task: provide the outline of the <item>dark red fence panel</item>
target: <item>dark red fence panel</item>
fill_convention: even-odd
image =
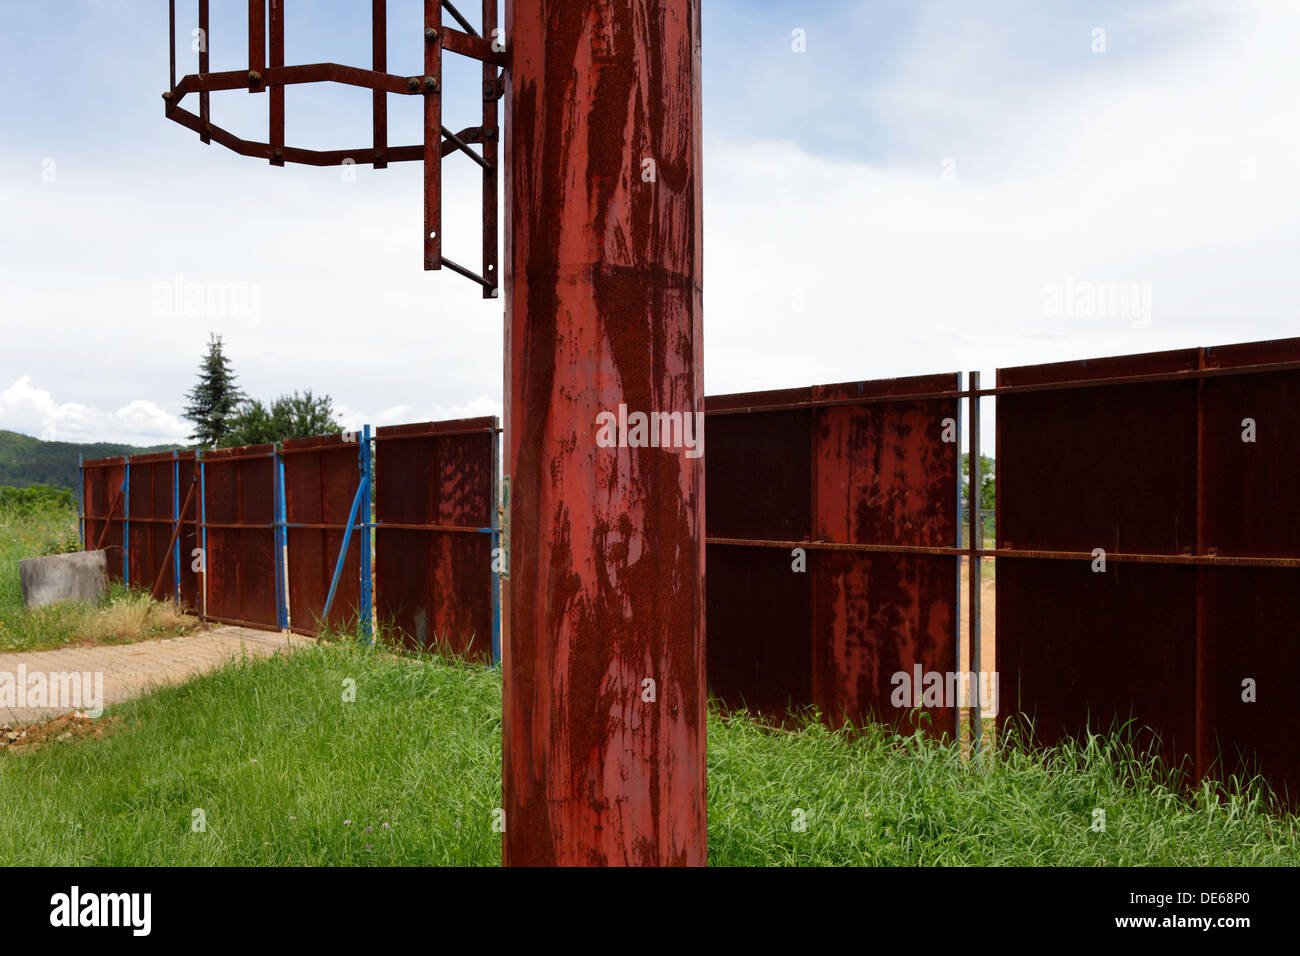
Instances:
[[[82,465],[82,495],[86,550],[107,550],[107,565],[109,578],[116,581],[124,581],[124,560],[126,499],[124,486],[126,458],[120,457],[84,461]]]
[[[1212,373],[1203,380],[1201,400],[1202,552],[1227,559],[1251,556],[1291,563],[1290,567],[1205,567],[1201,569],[1200,637],[1201,691],[1199,765],[1224,774],[1262,773],[1276,790],[1286,790],[1294,803],[1300,798],[1300,719],[1300,642],[1295,637],[1300,614],[1300,533],[1300,368],[1274,368],[1279,365],[1300,364],[1300,338],[1207,348],[1201,364]],[[1254,695],[1246,695],[1248,680],[1254,684]]]
[[[204,526],[207,576],[205,618],[264,629],[279,629],[281,624],[277,594],[275,510],[275,452],[272,444],[208,451],[203,454]]]
[[[180,574],[179,601],[183,610],[196,614],[200,612],[202,575],[198,571],[202,539],[202,490],[199,480],[199,470],[197,457],[193,451],[178,452],[177,476],[178,508],[183,523],[176,547],[179,551]],[[192,487],[194,495],[187,506],[186,502]]]
[[[455,653],[488,661],[493,658],[494,630],[497,625],[492,560],[495,537],[499,450],[496,417],[377,428],[375,435],[375,497],[376,607],[379,624],[396,627],[409,645],[424,648],[439,645]]]
[[[958,375],[951,374],[712,397],[706,400],[707,659],[710,690],[725,703],[780,717],[788,708],[814,704],[830,723],[882,721],[911,730],[914,674],[940,673],[946,681],[957,669],[957,466]],[[926,708],[930,730],[950,734],[956,720],[955,701]],[[896,691],[904,694],[906,705],[896,706]]]
[[[1198,775],[1260,769],[1276,788],[1295,787],[1300,750],[1287,728],[1300,723],[1300,706],[1286,689],[1300,679],[1300,657],[1289,635],[1300,607],[1300,501],[1293,490],[1300,478],[1300,368],[1300,339],[999,370],[997,419],[997,656],[1004,720],[1013,712],[1033,717],[1037,738],[1045,743],[1133,719],[1144,735],[1155,734],[1164,757]],[[1094,549],[1105,551],[1105,571],[1096,564]],[[1250,685],[1257,688],[1255,700],[1242,699]]]
[[[1086,722],[1103,731],[1130,718],[1159,735],[1163,753],[1172,760],[1193,747],[1195,678],[1195,568],[1119,562],[1114,553],[1192,554],[1196,545],[1196,380],[1180,379],[1082,388],[1057,388],[997,395],[997,579],[996,638],[1001,718],[1013,711],[1032,715],[1039,740],[1048,743],[1082,733]],[[997,387],[1055,386],[1124,376],[1187,373],[1197,368],[1196,350],[998,370]],[[1075,552],[1077,559],[1003,557],[1006,549]],[[1103,549],[1108,555],[1105,572],[1093,570],[1093,549]]]
[[[155,596],[161,599],[176,597],[177,566],[180,565],[181,594],[183,601],[187,591],[192,608],[197,580],[190,555],[197,545],[195,523],[199,505],[198,489],[192,488],[194,452],[171,452],[130,457],[129,506],[129,569],[131,586],[150,590],[157,584]],[[181,518],[181,529],[173,546],[173,533],[177,523],[177,514],[183,505],[186,513]],[[183,462],[185,485],[180,485]]]
[[[284,441],[280,452],[286,508],[286,544],[288,575],[288,612],[291,631],[312,635],[318,633],[362,475],[360,455],[365,447],[358,432]],[[361,552],[370,542],[354,526],[326,623],[337,629],[352,629],[361,617]],[[369,498],[367,494],[355,517],[358,524],[368,519]]]

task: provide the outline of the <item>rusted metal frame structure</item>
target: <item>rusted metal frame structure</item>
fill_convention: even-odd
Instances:
[[[196,602],[187,600],[191,595],[192,583],[183,572],[178,543],[195,496],[196,460],[194,453],[174,452],[87,460],[79,457],[78,512],[83,548],[100,549],[107,539],[112,524],[122,524],[122,550],[131,556],[123,562],[120,574],[110,570],[110,576],[127,584],[152,584],[151,593],[154,597],[170,571],[173,598],[179,606],[193,607]],[[97,514],[109,484],[117,486],[107,512]],[[183,472],[190,475],[189,487],[183,501],[180,491]],[[110,479],[109,473],[115,470],[121,475],[120,484]],[[134,472],[134,482],[127,477]]]
[[[211,37],[208,27],[208,0],[197,0],[200,35],[199,72],[176,79],[176,0],[169,0],[170,87],[163,93],[166,117],[198,133],[203,143],[215,142],[241,155],[265,159],[272,165],[283,166],[286,162],[318,166],[367,163],[380,170],[392,162],[423,161],[425,185],[424,269],[440,270],[443,266],[481,285],[483,298],[495,298],[498,287],[497,201],[498,197],[498,101],[503,94],[506,53],[496,34],[496,0],[482,0],[482,36],[449,1],[424,0],[424,75],[400,76],[387,73],[386,0],[372,0],[372,69],[326,63],[284,65],[284,0],[249,0],[248,69],[213,73],[209,70]],[[287,146],[284,141],[284,89],[290,84],[332,82],[372,89],[372,145],[355,149],[317,150]],[[441,203],[441,159],[453,152],[462,152],[482,168],[482,274],[442,256]],[[442,124],[442,53],[446,51],[483,62],[482,116],[479,125],[452,132]],[[238,89],[256,93],[269,91],[269,126],[267,142],[241,139],[211,121],[210,93]],[[387,142],[387,94],[424,97],[424,143],[390,148]],[[201,105],[197,115],[179,105],[190,93],[198,93]],[[442,24],[442,9],[449,11],[462,29],[457,30]]]
[[[1300,338],[998,370],[998,387],[982,393],[998,395],[997,557],[1013,559],[999,564],[997,666],[1020,712],[1035,715],[1038,738],[1047,744],[1088,724],[1131,717],[1158,736],[1163,754],[1174,764],[1188,758],[1195,776],[1261,771],[1275,789],[1295,797],[1300,751],[1295,739],[1296,705],[1288,689],[1300,678],[1300,652],[1285,638],[1300,610],[1300,510],[1293,490],[1300,482]],[[1260,683],[1259,700],[1246,702],[1242,688],[1247,677]],[[1104,549],[1108,573],[1093,573],[1094,548]],[[1245,440],[1246,419],[1259,422],[1259,440]],[[1057,485],[1040,480],[1049,468]]]
[[[80,462],[79,467],[81,494],[81,522],[83,529],[83,544],[93,542],[92,550],[102,550],[108,540],[111,526],[123,520],[117,516],[125,491],[125,473],[126,459],[121,456]],[[121,578],[113,571],[111,562],[108,567],[109,578]],[[121,545],[110,545],[109,549],[114,550]]]
[[[179,604],[181,577],[177,574],[173,555],[183,527],[177,515],[182,509],[182,502],[178,501],[180,456],[176,451],[127,457],[127,468],[130,478],[126,494],[126,506],[130,516],[128,539],[130,559],[130,576],[126,583],[150,588],[155,597],[158,589],[170,576],[173,596]],[[193,494],[186,496],[183,507],[187,510],[193,499]],[[187,463],[194,456],[187,454]]]
[[[276,545],[279,536],[276,522],[277,448],[270,444],[206,451],[203,456],[204,480],[204,509],[202,528],[206,544],[204,552],[207,581],[203,619],[263,630],[279,630],[283,622],[280,567],[282,561]]]
[[[922,670],[955,673],[961,660],[959,559],[969,553],[960,542],[960,399],[968,395],[956,374],[709,397],[706,402],[709,679],[712,692],[723,700],[781,719],[790,707],[813,706],[833,725],[875,719],[911,725],[910,714],[891,711],[892,673]],[[944,705],[931,730],[960,737],[961,707]]]
[[[312,637],[330,623],[349,627],[353,617],[346,613],[330,618],[337,602],[350,606],[367,642],[371,636],[370,539],[370,426],[352,432],[304,439],[292,439],[281,443],[277,483],[286,573],[286,628]],[[331,520],[331,515],[348,515],[344,521]],[[348,568],[355,568],[355,575],[344,575]],[[357,543],[355,555],[352,546],[355,532]],[[355,489],[350,485],[355,472]]]
[[[381,427],[374,433],[375,461],[374,492],[375,604],[380,622],[397,630],[408,645],[424,649],[436,643],[453,653],[487,661],[500,661],[500,590],[493,566],[501,535],[497,514],[500,424],[495,417]]]

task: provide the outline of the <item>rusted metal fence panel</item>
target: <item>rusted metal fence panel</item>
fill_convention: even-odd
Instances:
[[[205,619],[263,629],[279,629],[283,623],[279,593],[282,581],[277,543],[276,474],[276,452],[273,444],[207,451],[202,458],[202,471],[206,575]]]
[[[126,457],[114,457],[83,462],[81,473],[84,538],[86,550],[106,550],[108,554],[107,569],[111,580],[124,581],[126,536],[124,519],[126,512]]]
[[[323,623],[338,630],[351,630],[366,618],[368,611],[368,582],[362,578],[363,552],[371,546],[364,532],[370,519],[365,457],[370,450],[360,431],[341,434],[283,441],[280,451],[280,477],[284,506],[288,615],[290,629],[300,634],[317,635]],[[357,508],[358,496],[365,502]],[[348,534],[350,520],[353,533]]]
[[[998,388],[1043,387],[1039,390],[997,394],[997,576],[996,645],[1002,718],[1012,710],[1033,716],[1037,737],[1045,743],[1082,733],[1087,722],[1104,731],[1131,718],[1156,733],[1168,759],[1189,751],[1193,744],[1195,680],[1195,569],[1115,561],[1115,553],[1192,554],[1196,544],[1196,381],[1175,379],[1091,387],[1057,387],[1122,377],[1187,373],[1197,368],[1196,350],[998,370]],[[1006,556],[1008,550],[1073,552],[1085,556],[1075,560]],[[1107,552],[1107,570],[1094,572],[1094,549]]]
[[[1293,490],[1300,479],[1300,339],[998,370],[997,397],[997,657],[1005,720],[1013,713],[1032,717],[1037,739],[1045,743],[1133,719],[1142,734],[1156,734],[1163,756],[1198,776],[1260,769],[1277,789],[1294,786],[1300,750],[1288,729],[1300,722],[1300,707],[1289,690],[1300,677],[1300,657],[1288,637],[1300,604],[1300,502]],[[1248,701],[1247,687],[1273,689]]]
[[[81,462],[80,518],[85,549],[110,548],[110,574],[116,579],[177,599],[182,607],[207,620],[315,635],[325,621],[331,627],[370,635],[373,615],[371,597],[376,577],[384,588],[386,623],[395,623],[413,643],[429,646],[435,641],[470,658],[499,659],[500,605],[494,553],[500,538],[498,505],[499,429],[494,418],[384,428],[386,476],[380,512],[388,517],[383,546],[389,561],[382,574],[374,574],[374,448],[368,425],[360,431],[194,454],[190,451]]]
[[[437,644],[454,653],[481,660],[492,660],[499,643],[499,622],[493,570],[493,549],[497,547],[498,419],[489,417],[451,421],[382,427],[375,432],[375,505],[376,607],[379,624],[395,627],[412,647],[427,648]]]
[[[1226,774],[1262,773],[1275,790],[1286,790],[1294,803],[1300,798],[1300,701],[1300,642],[1294,637],[1300,612],[1300,494],[1300,339],[1206,348],[1201,361],[1207,373],[1201,384],[1201,551],[1225,560],[1253,556],[1292,566],[1258,567],[1201,567],[1199,658],[1198,769]],[[1246,681],[1253,682],[1254,693],[1247,695]]]
[[[156,598],[173,597],[192,607],[197,589],[197,579],[188,556],[197,545],[195,524],[198,502],[194,486],[194,452],[168,452],[131,457],[129,495],[129,584],[150,590]]]
[[[199,482],[199,458],[194,451],[177,452],[175,496],[175,513],[181,521],[181,529],[176,545],[179,580],[178,597],[181,609],[196,615],[200,611],[202,595],[201,583],[202,513],[202,488]],[[186,499],[192,487],[194,494],[191,502],[187,507]]]
[[[918,673],[953,675],[958,665],[957,439],[959,377],[953,374],[710,397],[706,403],[707,654],[710,691],[730,706],[742,705],[773,717],[812,703],[832,725],[877,719],[911,730]],[[951,734],[956,722],[956,701],[948,698],[925,708],[929,730]]]

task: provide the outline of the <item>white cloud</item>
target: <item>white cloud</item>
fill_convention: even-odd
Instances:
[[[379,428],[388,425],[494,416],[500,417],[504,414],[501,400],[485,395],[464,403],[452,405],[435,404],[417,407],[405,404],[395,406],[372,413],[337,405],[335,412],[346,429],[358,429],[366,423]]]
[[[190,430],[185,424],[149,400],[134,400],[111,412],[74,402],[57,403],[50,392],[33,386],[31,376],[22,376],[0,394],[0,428],[35,435],[45,440],[78,442],[105,441],[141,445],[184,443]]]
[[[1296,95],[1300,66],[1290,47],[1300,31],[1300,8],[1252,3],[1225,26],[1217,20],[1193,42],[1160,56],[1073,73],[1069,83],[1019,91],[980,88],[978,128],[946,142],[952,115],[968,107],[968,91],[945,65],[955,35],[968,36],[961,22],[932,23],[916,37],[893,94],[914,111],[890,113],[898,132],[916,143],[915,161],[884,164],[818,157],[789,142],[713,143],[706,152],[706,383],[709,393],[1000,366],[1295,335],[1300,302],[1291,274],[1300,251],[1300,126]],[[1151,322],[1055,318],[1044,309],[1045,287],[1068,280],[1150,283]],[[993,28],[981,8],[963,7],[981,56],[995,57],[997,45],[978,40]],[[1193,21],[1216,3],[1181,7]],[[955,181],[944,181],[942,160],[954,158]]]
[[[1108,18],[1109,53],[1090,55],[1085,34],[1061,40],[1052,16],[1016,17],[1014,6],[936,2],[912,29],[900,34],[890,73],[862,107],[850,73],[825,93],[846,103],[841,122],[857,123],[864,108],[880,131],[879,156],[831,159],[787,142],[705,141],[705,368],[708,393],[1049,361],[1297,334],[1300,299],[1290,277],[1300,250],[1294,215],[1300,204],[1300,62],[1294,55],[1300,8],[1290,3],[1190,0]],[[0,359],[0,383],[27,375],[62,398],[1,411],[3,428],[72,430],[89,439],[145,433],[155,442],[186,432],[176,418],[211,330],[223,334],[242,388],[263,400],[300,388],[331,394],[349,426],[501,413],[502,300],[484,301],[464,278],[420,271],[421,189],[417,164],[357,170],[356,183],[343,184],[338,170],[276,169],[199,144],[177,127],[144,169],[101,169],[86,155],[59,156],[58,183],[39,184],[40,153],[0,156],[16,175],[1,179],[0,265],[8,315]],[[1045,315],[1044,288],[1067,279],[1151,284],[1150,324]],[[260,293],[258,322],[156,315],[154,284],[180,276],[200,283],[253,283]],[[473,263],[478,242],[476,171],[450,157],[443,230],[451,257]],[[1077,60],[1044,63],[1048,39]],[[940,176],[945,158],[955,160],[955,182]]]

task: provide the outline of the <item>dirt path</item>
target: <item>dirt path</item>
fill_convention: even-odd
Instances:
[[[981,634],[981,671],[992,672],[996,670],[995,641],[996,592],[993,578],[982,576],[980,592]],[[969,608],[968,604],[969,586],[969,576],[965,561],[963,559],[961,574],[962,601],[961,610],[962,657],[961,666],[962,671],[969,670]]]
[[[44,651],[19,652],[0,654],[0,724],[15,725],[84,708],[69,704],[62,694],[59,701],[47,700],[44,706],[8,706],[23,703],[18,686],[23,676],[30,695],[33,682],[48,686],[52,696],[59,681],[55,674],[81,674],[102,675],[102,706],[137,697],[158,686],[181,682],[216,668],[241,655],[268,656],[277,650],[292,649],[312,643],[309,639],[277,633],[222,626],[206,628],[187,636],[122,645],[73,647]],[[94,695],[93,684],[84,693]]]

